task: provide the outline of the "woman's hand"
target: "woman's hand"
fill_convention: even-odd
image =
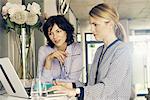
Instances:
[[[61,64],[63,64],[65,60],[66,56],[67,58],[67,53],[63,51],[58,50],[48,55],[45,60],[45,64],[44,65],[46,69],[50,69],[51,67],[51,63],[53,59],[58,59]]]
[[[75,89],[68,88],[64,86],[60,85],[55,85],[57,86],[54,86],[50,88],[49,89],[50,92],[54,91],[54,93],[65,94],[70,97],[74,97],[76,94],[76,93]]]
[[[52,53],[47,56],[49,60],[50,59],[51,60],[56,58],[57,59],[62,63],[64,63],[65,58],[67,57],[67,53],[63,51],[58,50]]]
[[[67,88],[73,89],[73,87],[72,83],[65,82],[59,81],[53,81],[54,86],[55,85],[59,85]]]
[[[76,95],[76,93],[75,89],[73,89],[72,83],[70,83],[59,81],[53,81],[53,84],[56,86],[54,86],[48,90],[53,91],[55,92],[53,93],[59,93],[66,94],[66,95],[71,97]]]

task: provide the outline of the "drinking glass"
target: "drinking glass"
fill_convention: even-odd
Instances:
[[[49,92],[48,91],[49,88],[53,86],[54,85],[50,83],[42,80],[38,78],[34,78],[36,79],[33,79],[31,87],[31,97],[47,97]]]
[[[41,80],[37,78],[36,78],[32,80],[31,91],[31,97],[38,97],[42,96],[42,89]]]

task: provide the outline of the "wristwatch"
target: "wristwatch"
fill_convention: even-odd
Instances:
[[[76,96],[74,97],[78,97],[80,93],[80,88],[76,88],[75,90],[76,92]]]

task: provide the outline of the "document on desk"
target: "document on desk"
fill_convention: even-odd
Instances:
[[[42,92],[41,95],[41,96],[46,97],[54,97],[67,96],[66,94],[62,93],[53,93],[53,91],[46,90],[44,91],[40,91]],[[32,94],[39,94],[39,91],[32,91]]]

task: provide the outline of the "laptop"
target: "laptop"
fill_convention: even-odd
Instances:
[[[30,94],[31,90],[31,88],[29,87],[25,88],[17,74],[15,70],[8,57],[4,58],[0,58],[0,80],[8,94],[12,96],[20,97],[25,98],[31,98]],[[46,96],[49,97],[57,97],[66,96],[66,94],[56,94],[50,93]],[[47,91],[48,93],[48,90]],[[44,94],[44,91],[43,92]]]
[[[9,59],[10,58],[5,57],[7,58],[0,58],[0,80],[3,85],[5,89],[8,94],[9,95],[19,97],[26,98],[30,98],[30,90],[32,89],[28,88],[25,88],[17,74],[14,68]]]

